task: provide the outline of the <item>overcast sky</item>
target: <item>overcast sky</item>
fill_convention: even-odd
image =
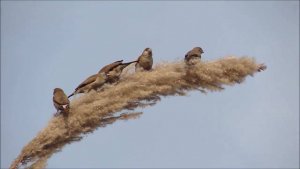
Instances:
[[[210,1],[170,1],[158,2],[144,1],[140,2],[72,1],[1,1],[1,168],[7,168],[28,142],[43,128],[56,112],[52,102],[52,95],[54,87],[61,87],[69,95],[78,84],[88,76],[97,72],[102,66],[117,60],[131,61],[137,58],[144,48],[152,47],[155,64],[161,61],[181,59],[187,51],[196,46],[201,46],[204,50],[203,60],[212,60],[229,55],[256,57],[256,61],[265,63],[269,67],[266,71],[247,78],[244,83],[234,86],[228,86],[224,91],[205,94],[190,92],[188,97],[167,97],[155,106],[141,109],[144,113],[140,119],[118,122],[105,128],[100,128],[95,132],[86,136],[83,140],[64,147],[62,151],[53,155],[48,162],[48,168],[113,167],[205,167],[250,168],[257,167],[264,168],[271,167],[284,168],[299,167],[299,1]]]

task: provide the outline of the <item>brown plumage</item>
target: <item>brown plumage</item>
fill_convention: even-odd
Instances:
[[[151,48],[148,48],[144,49],[143,53],[138,57],[137,62],[135,66],[135,70],[136,72],[143,71],[148,71],[152,69],[153,61],[152,52]]]
[[[91,84],[88,90],[88,92],[92,90],[95,90],[96,91],[100,88],[106,83],[107,77],[105,74],[106,73],[100,73],[102,72],[98,73],[94,82],[92,83]]]
[[[115,67],[121,64],[122,64],[123,60],[118,60],[120,61],[116,61],[112,63],[107,65],[100,69],[101,70],[97,73],[104,72],[106,74]]]
[[[99,72],[100,73],[105,73],[107,76],[107,82],[112,83],[117,82],[120,78],[121,72],[122,74],[123,69],[130,65],[132,63],[134,63],[138,61],[134,61],[126,63],[122,63],[123,61],[124,60],[120,60],[118,61],[117,61],[103,67]]]
[[[202,49],[203,48],[198,47],[194,47],[193,49],[186,53],[185,58],[185,62],[188,64],[192,64],[194,60],[195,61],[197,59],[201,60],[199,59],[201,59],[201,54],[204,53]]]
[[[69,94],[68,98],[76,94],[80,93],[84,93],[88,92],[93,89],[97,89],[101,87],[105,83],[107,78],[105,74],[103,73],[100,73],[89,76],[85,81],[84,81],[76,87],[75,91],[70,95]]]
[[[68,113],[69,111],[69,106],[70,102],[69,102],[68,98],[62,89],[58,88],[55,88],[53,94],[53,103],[55,107],[56,108],[58,113],[60,112],[64,113]]]

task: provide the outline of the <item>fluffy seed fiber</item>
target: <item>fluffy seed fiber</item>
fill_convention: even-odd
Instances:
[[[20,154],[11,165],[11,168],[17,168],[21,165],[31,168],[44,168],[48,159],[56,152],[60,151],[65,145],[82,139],[83,135],[94,131],[99,127],[104,127],[119,120],[126,120],[140,117],[141,113],[123,113],[118,116],[118,112],[129,110],[133,110],[138,107],[152,106],[161,99],[161,96],[180,95],[186,95],[188,91],[197,90],[202,92],[213,91],[219,91],[224,89],[223,85],[231,85],[243,82],[246,76],[251,76],[265,65],[255,63],[255,59],[248,57],[236,57],[230,56],[214,61],[205,62],[201,61],[195,65],[187,67],[183,61],[179,61],[170,63],[161,63],[155,66],[153,70],[149,72],[130,73],[130,71],[124,72],[121,79],[118,84],[106,86],[101,92],[91,92],[87,94],[75,97],[70,104],[70,112],[68,116],[60,115],[51,119],[46,127],[37,134],[37,136],[24,147]]]

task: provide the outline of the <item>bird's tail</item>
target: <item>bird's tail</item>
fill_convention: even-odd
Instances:
[[[112,63],[120,63],[118,62],[122,63],[123,61],[124,60],[119,60]]]
[[[67,97],[69,98],[75,94],[75,92],[74,92]]]
[[[136,60],[134,61],[128,62],[126,63],[122,63],[127,66],[133,63],[139,62]]]
[[[122,65],[122,70],[128,66],[133,63],[136,63],[138,61],[134,61],[130,62],[124,63]]]

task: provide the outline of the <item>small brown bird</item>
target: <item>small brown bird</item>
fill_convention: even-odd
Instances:
[[[112,83],[117,82],[120,78],[120,76],[124,68],[125,68],[131,64],[136,62],[138,61],[134,61],[126,63],[122,63],[123,61],[124,60],[121,60],[117,61],[103,67],[98,73],[105,73],[107,76],[107,81],[108,83]]]
[[[106,73],[100,73],[92,75],[89,77],[84,81],[80,84],[78,86],[72,94],[68,96],[68,98],[76,94],[81,93],[85,93],[91,91],[93,89],[97,90],[99,88],[105,84],[107,77],[105,74]]]
[[[58,113],[60,112],[63,113],[68,113],[69,111],[69,106],[70,102],[69,102],[68,98],[62,89],[58,88],[55,88],[53,94],[53,103],[55,107],[56,108]]]
[[[136,72],[143,71],[148,71],[152,69],[153,61],[152,52],[151,48],[148,48],[144,49],[143,53],[138,57],[137,62],[135,66],[135,70]]]
[[[205,52],[201,49],[203,48],[198,47],[194,47],[193,49],[186,53],[185,58],[185,62],[188,64],[193,64],[193,62],[195,59],[199,59],[200,61],[201,57],[201,54]]]

